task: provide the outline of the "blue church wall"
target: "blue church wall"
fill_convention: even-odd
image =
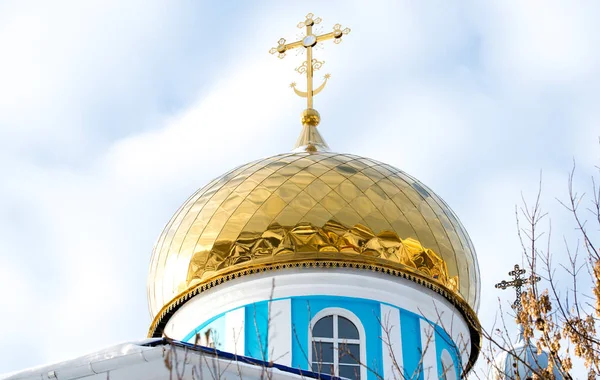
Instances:
[[[291,340],[289,347],[291,358],[288,365],[295,368],[310,370],[309,345],[309,326],[315,315],[325,309],[332,308],[343,309],[353,314],[359,321],[364,331],[366,357],[365,364],[368,368],[365,379],[374,380],[388,377],[383,368],[384,344],[382,340],[381,311],[382,303],[361,298],[319,295],[321,296],[300,296],[279,298],[271,301],[290,300],[290,309],[291,320],[289,324]],[[226,314],[243,309],[244,343],[244,355],[266,361],[278,359],[269,358],[269,317],[269,312],[269,301],[262,301],[236,308],[220,314],[204,322],[185,336],[184,341],[194,343],[196,334],[202,336],[211,328],[215,347],[222,349],[226,331],[233,328],[226,325]],[[419,315],[393,305],[384,304],[388,307],[398,309],[400,318],[400,344],[402,348],[402,362],[405,377],[423,380],[421,357],[423,353],[421,323],[425,319]],[[456,378],[460,378],[461,356],[451,338],[443,328],[427,321],[434,326],[435,336],[435,356],[437,360],[437,372],[440,377],[443,371],[442,360],[443,351],[447,351],[452,359],[456,373]]]
[[[420,323],[421,317],[411,312],[401,309],[400,308],[401,333],[402,341],[403,363],[404,376],[408,379],[422,380],[423,378],[422,368],[420,368],[421,357],[423,350],[421,340],[421,334]],[[413,376],[418,373],[420,375],[416,378]]]
[[[445,349],[449,353],[453,363],[453,369],[456,374],[456,378],[459,379],[460,377],[460,372],[459,368],[462,368],[462,362],[460,354],[454,343],[446,331],[439,326],[435,326],[436,355],[438,366],[438,377],[441,378],[444,371],[442,363],[442,353]]]
[[[267,301],[257,303],[245,306],[245,325],[244,329],[245,341],[245,356],[253,357],[265,361],[269,360],[268,356],[269,352],[268,347],[269,323],[269,305]]]

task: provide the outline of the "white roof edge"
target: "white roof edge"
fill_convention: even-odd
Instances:
[[[154,359],[154,355],[147,351],[154,351],[158,348],[162,356],[163,346],[153,347],[144,345],[162,340],[160,338],[154,338],[122,343],[96,352],[64,361],[41,365],[0,375],[0,380],[8,380],[27,379],[34,375],[36,379],[40,379],[40,374],[44,374],[44,378],[49,378],[48,373],[52,372],[57,373],[61,372],[61,380],[65,372],[69,373],[73,372],[79,374],[80,372],[89,375],[96,373],[94,367],[98,367],[101,373],[106,370],[100,370],[102,363],[113,362],[117,360],[116,364],[124,363],[127,361],[138,362],[141,361],[133,358],[138,357],[143,361],[150,361],[146,358]]]
[[[181,359],[185,361],[184,365],[194,366],[193,360],[202,358],[213,363],[206,362],[201,371],[212,368],[223,368],[235,378],[261,379],[265,377],[264,371],[268,371],[276,375],[275,379],[297,380],[306,378],[305,376],[283,368],[262,366],[258,364],[237,360],[235,365],[229,366],[233,359],[225,357],[220,357],[204,351],[188,351],[187,347],[172,344],[160,339],[155,339],[137,342],[126,343],[74,359],[53,364],[40,366],[8,374],[0,375],[0,379],[7,380],[53,380],[104,379],[107,373],[122,375],[117,378],[138,379],[147,379],[168,378],[169,371],[166,366],[165,361],[166,352],[170,350],[178,351]],[[157,341],[161,343],[154,346],[142,345]],[[206,373],[207,378],[210,378],[210,373]]]

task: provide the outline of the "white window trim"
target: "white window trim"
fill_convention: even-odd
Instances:
[[[451,355],[447,349],[443,349],[441,353],[441,361],[442,369],[445,373],[445,380],[457,380],[456,374],[456,370],[454,361]]]
[[[366,336],[364,328],[360,320],[355,314],[344,308],[330,307],[320,311],[311,319],[309,327],[308,358],[310,370],[312,371],[313,357],[313,337],[312,333],[314,325],[322,318],[331,315],[335,315],[343,317],[351,321],[357,328],[359,335],[359,339],[344,339],[343,342],[351,344],[359,344],[360,356],[360,379],[367,380],[366,343]],[[337,337],[337,318],[334,318],[334,338],[325,338],[317,337],[318,340],[324,342],[333,342]],[[339,363],[337,363],[338,353],[334,351],[335,375],[339,376]]]

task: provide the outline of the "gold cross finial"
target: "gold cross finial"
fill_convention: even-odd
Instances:
[[[306,60],[295,70],[300,74],[305,74],[307,81],[307,91],[301,91],[296,88],[296,84],[294,81],[290,86],[298,96],[307,98],[307,108],[303,111],[302,116],[303,132],[296,145],[296,148],[303,147],[308,151],[315,151],[319,145],[327,150],[327,146],[315,128],[320,123],[320,115],[313,107],[313,97],[321,91],[325,86],[331,74],[325,74],[323,83],[315,89],[313,87],[313,77],[314,71],[319,70],[325,62],[313,58],[313,49],[318,43],[332,39],[334,43],[339,44],[343,36],[350,32],[350,28],[344,28],[339,24],[334,25],[332,32],[316,36],[313,32],[313,26],[322,22],[320,17],[314,18],[314,14],[308,13],[304,21],[297,25],[299,29],[306,28],[306,34],[301,40],[287,44],[285,39],[281,38],[278,42],[278,46],[270,49],[270,54],[276,54],[280,58],[284,58],[288,50],[299,48],[304,48],[306,52]]]

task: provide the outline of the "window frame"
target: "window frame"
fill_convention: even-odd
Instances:
[[[334,376],[339,376],[340,363],[339,362],[339,347],[340,343],[351,344],[359,344],[360,362],[358,366],[360,369],[360,380],[366,380],[367,376],[366,369],[366,337],[364,328],[359,318],[353,313],[347,309],[335,307],[331,307],[320,310],[311,320],[309,326],[308,343],[308,355],[309,367],[312,372],[313,358],[313,348],[315,340],[326,343],[333,343]],[[313,337],[313,328],[318,321],[327,316],[333,316],[333,338],[323,337]],[[348,319],[356,328],[359,335],[359,339],[355,339],[339,338],[338,317],[342,317]]]

